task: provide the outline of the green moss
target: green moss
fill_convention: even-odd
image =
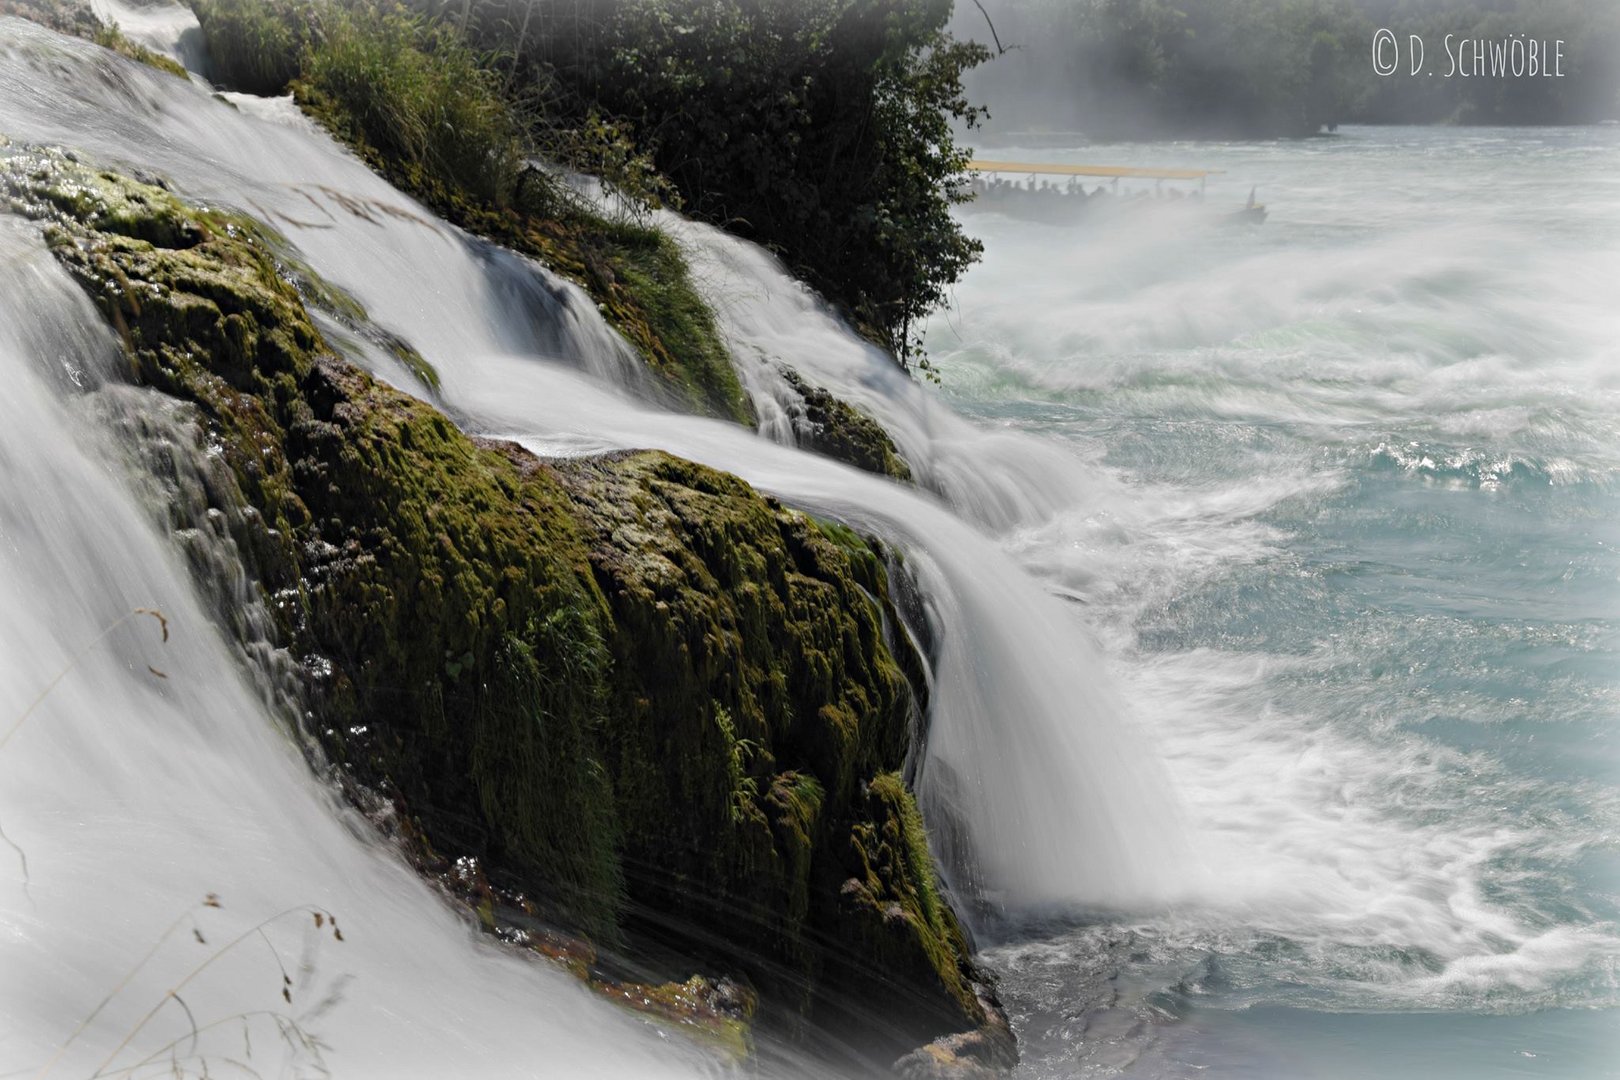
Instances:
[[[828,942],[877,944],[915,980],[921,966],[939,964],[912,1019],[925,1029],[971,1026],[982,1016],[963,975],[967,947],[940,900],[914,805],[885,810],[903,838],[868,890],[881,908],[900,884],[918,898],[916,920],[874,930],[869,909],[842,900],[852,875],[871,876],[846,850],[860,828],[874,829],[870,790],[887,795],[909,744],[916,702],[901,669],[921,661],[884,632],[894,621],[882,559],[853,532],[758,498],[738,479],[661,454],[643,453],[559,465],[555,469],[580,511],[595,577],[613,612],[615,678],[606,756],[616,778],[631,895],[655,909],[713,929],[769,995],[792,1000],[809,1012],[838,1007],[830,998],[872,1003],[874,987],[853,977],[822,982],[852,955]],[[759,967],[759,956],[776,956],[777,964]],[[683,808],[671,825],[670,807]],[[715,894],[729,901],[716,911]]]
[[[610,222],[597,215],[559,181],[527,165],[532,154],[523,120],[502,95],[495,72],[450,27],[406,15],[387,5],[299,3],[286,0],[194,0],[217,77],[235,89],[276,94],[291,86],[301,107],[397,186],[427,203],[464,228],[539,258],[582,285],[683,407],[751,425],[753,415],[710,311],[692,284],[688,268],[673,242],[653,229]]]
[[[470,764],[477,784],[482,816],[501,837],[512,867],[528,878],[555,881],[565,908],[574,912],[575,921],[589,927],[594,921],[583,916],[622,892],[610,783],[594,752],[602,715],[607,660],[598,625],[577,606],[564,605],[530,621],[522,634],[509,633],[495,655],[494,676],[482,695]],[[605,927],[597,926],[597,936],[607,936]]]
[[[921,661],[887,630],[895,624],[883,561],[858,535],[763,498],[738,478],[654,451],[546,463],[512,444],[471,440],[441,414],[331,354],[263,228],[51,152],[0,149],[0,198],[6,208],[44,221],[51,249],[121,333],[135,380],[195,404],[253,513],[230,514],[288,647],[305,662],[309,703],[327,751],[360,783],[396,793],[434,850],[470,855],[539,901],[541,914],[607,942],[651,932],[750,977],[777,1010],[837,1018],[893,1051],[984,1020],[966,984],[966,946],[937,888],[916,810],[896,773],[908,751],[917,703],[905,674]],[[892,985],[904,986],[910,1002],[890,1024]]]
[[[604,997],[644,1015],[651,1015],[674,1025],[697,1041],[719,1052],[728,1063],[739,1066],[751,1056],[754,1046],[751,1024],[758,1000],[750,993],[724,981],[702,976],[694,976],[688,980],[655,985],[631,983],[593,983],[593,987]]]
[[[850,989],[871,982],[873,970],[882,971],[892,993],[886,1007],[893,1022],[909,1030],[978,1027],[987,1021],[971,978],[965,937],[952,911],[942,898],[916,802],[897,772],[875,775],[864,788],[857,818],[846,834],[843,865],[849,873],[839,892],[845,937],[854,947],[853,954],[836,954],[822,976],[829,988]]]
[[[104,24],[92,38],[96,43],[126,57],[182,79],[189,80],[189,75],[184,67],[175,60],[128,39],[116,24]]]
[[[619,285],[630,300],[616,315],[619,327],[640,347],[654,369],[680,392],[684,406],[752,425],[752,406],[744,393],[711,311],[695,290],[686,261],[673,240],[655,229],[620,224],[601,229],[600,249],[613,278],[601,292],[613,295],[612,285]]]
[[[784,368],[785,378],[801,396],[804,407],[804,420],[807,430],[800,438],[805,448],[870,472],[908,482],[912,479],[910,467],[898,451],[887,431],[872,418],[822,388],[810,385],[794,369]]]

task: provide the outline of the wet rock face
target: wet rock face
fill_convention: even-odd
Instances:
[[[802,410],[795,418],[801,444],[804,448],[867,471],[908,482],[912,480],[911,467],[900,454],[890,435],[877,421],[822,388],[809,384],[793,369],[783,367],[784,378],[802,398]]]
[[[654,451],[549,463],[514,445],[470,439],[432,407],[383,384],[327,349],[303,304],[323,291],[292,280],[262,226],[230,213],[189,206],[159,186],[96,170],[60,153],[0,147],[0,207],[42,221],[50,247],[121,335],[135,381],[190,403],[237,481],[214,489],[248,504],[230,508],[285,647],[303,663],[313,726],[325,752],[361,785],[395,794],[432,848],[472,857],[534,898],[544,918],[628,950],[654,938],[749,979],[762,991],[764,1021],[786,1029],[810,1021],[891,1059],[909,1048],[986,1023],[963,935],[938,885],[915,804],[899,774],[920,715],[912,690],[921,662],[897,634],[885,566],[871,542],[766,499],[734,477]]]

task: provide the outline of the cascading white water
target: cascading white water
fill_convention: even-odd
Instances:
[[[1598,779],[1613,688],[1582,669],[1612,656],[1614,419],[1614,238],[1612,142],[1549,136],[1558,167],[1581,177],[1543,205],[1548,173],[1515,159],[1505,136],[1200,148],[1234,173],[1266,167],[1294,197],[1258,235],[1194,236],[1143,227],[1066,246],[1028,225],[979,219],[992,248],[962,289],[964,308],[929,329],[949,376],[943,394],[905,380],[754,247],[671,217],[764,418],[782,421],[780,361],[882,420],[923,482],[916,491],[794,451],[784,423],[768,423],[768,438],[658,409],[636,363],[579,292],[442,224],[335,147],[285,100],[217,99],[87,46],[6,21],[0,24],[0,131],[163,174],[184,194],[238,206],[284,231],[316,270],[362,299],[378,324],[416,345],[444,376],[438,402],[467,427],[559,454],[655,445],[731,470],[790,501],[844,518],[893,540],[927,596],[940,654],[930,743],[918,777],[930,822],[962,888],[1013,910],[1126,909],[1093,925],[996,949],[1034,1076],[1135,1069],[1135,1075],[1309,1075],[1296,1059],[1253,1053],[1343,1023],[1373,1032],[1324,1075],[1378,1075],[1383,1047],[1463,1046],[1478,1029],[1440,1016],[1407,1029],[1364,1018],[1307,1023],[1299,1010],[1453,1010],[1502,1034],[1453,1068],[1459,1076],[1554,1037],[1594,1045],[1620,954],[1600,856],[1620,804]],[[77,904],[3,910],[28,983],[45,988],[19,1017],[56,1025],[29,1044],[47,1048],[198,889],[329,904],[357,934],[359,891],[388,895],[376,951],[323,947],[320,971],[358,974],[332,1024],[344,1057],[415,1075],[414,1042],[386,1043],[380,1009],[484,1035],[462,1060],[515,1073],[529,1016],[579,1003],[565,986],[472,944],[387,855],[351,838],[208,630],[185,636],[209,657],[155,650],[143,619],[112,637],[0,756],[0,821],[31,855],[36,899],[48,885]],[[5,641],[22,672],[44,672],[132,604],[160,602],[181,628],[203,626],[182,575],[133,576],[127,560],[176,559],[129,504],[123,470],[60,377],[55,388],[7,384],[5,451],[35,464],[4,472],[5,496],[49,481],[96,498],[5,506],[8,550]],[[25,243],[54,316],[7,349],[42,373],[64,354],[88,372],[108,346],[96,320]],[[570,1062],[571,1029],[596,1026],[600,1070],[635,1072],[639,1043],[608,1028],[619,1017],[559,1014],[536,1035]],[[1187,1022],[1187,1041],[1152,1050],[1153,1029],[1209,1001],[1231,1018]],[[225,833],[269,841],[224,846],[205,867],[174,837]],[[1435,191],[1439,156],[1466,158],[1493,177],[1485,197],[1457,172]],[[361,346],[356,358],[417,393],[413,376]],[[85,847],[82,804],[121,846]],[[1122,693],[1109,692],[1087,635],[1101,636]],[[46,960],[54,941],[72,939],[72,982]],[[1144,754],[1128,726],[1138,718],[1156,737],[1162,764]],[[136,900],[96,908],[100,876]],[[1566,1005],[1573,1019],[1505,1015]],[[85,723],[123,708],[127,726]]]
[[[577,289],[436,220],[302,120],[285,102],[222,101],[199,88],[17,21],[0,21],[0,130],[13,139],[67,145],[104,162],[162,174],[184,195],[242,208],[283,232],[316,271],[360,300],[380,327],[411,342],[440,372],[439,402],[469,429],[517,438],[546,453],[653,445],[735,472],[771,493],[883,534],[903,552],[929,600],[940,645],[929,740],[918,778],[926,812],[940,831],[958,885],[1004,910],[1153,905],[1175,895],[1187,871],[1173,800],[1126,726],[1082,625],[978,530],[1040,520],[1084,491],[1078,462],[1029,440],[982,433],[947,414],[808,304],[799,314],[829,346],[825,366],[804,365],[807,376],[862,403],[891,425],[914,466],[951,504],[719,423],[661,411],[626,348]],[[41,565],[18,563],[7,578],[39,626],[95,565],[110,601],[55,629],[63,653],[131,605],[162,603],[178,630],[166,681],[153,688],[133,625],[83,669],[85,690],[57,693],[28,726],[43,748],[18,741],[10,768],[26,749],[34,785],[7,786],[0,817],[33,853],[36,888],[62,898],[47,920],[11,924],[35,950],[39,981],[51,936],[95,924],[96,878],[141,891],[141,904],[120,904],[106,957],[89,951],[106,930],[84,940],[79,985],[51,980],[52,993],[14,1017],[36,1030],[23,1062],[61,1037],[63,1021],[111,980],[168,912],[211,890],[265,904],[321,903],[344,916],[355,948],[321,951],[323,970],[356,972],[332,1045],[395,1075],[456,1074],[456,1057],[520,1070],[527,1041],[519,1016],[545,1010],[546,1063],[577,1073],[576,1039],[615,1047],[592,1062],[606,1073],[635,1070],[642,1040],[599,1033],[630,1022],[592,1012],[589,1025],[563,1018],[586,1004],[549,974],[478,948],[389,855],[355,839],[242,683],[164,550],[105,464],[90,485],[94,448],[59,477],[7,470],[8,501],[25,522],[43,489],[101,493],[64,501],[85,516],[57,524],[88,547],[51,546],[52,528],[33,523]],[[39,365],[67,329],[108,345],[94,314],[55,283],[39,335],[13,345],[13,365]],[[179,705],[148,705],[114,738],[100,738],[109,687],[136,703],[178,694]],[[17,449],[50,447],[58,462],[75,426],[43,390],[37,415],[57,417]],[[122,997],[99,1042],[163,982],[154,973]],[[780,275],[749,267],[750,251],[734,247],[741,273],[776,288]],[[385,1038],[381,1016],[396,1015],[420,1037]],[[217,968],[239,982],[257,969],[248,956]],[[71,740],[106,747],[72,770]],[[426,395],[406,371],[384,366],[381,375]],[[56,830],[22,824],[54,807]],[[104,553],[115,536],[139,540]],[[93,516],[92,502],[123,509]],[[13,695],[33,684],[9,678]]]
[[[766,250],[707,225],[662,212],[656,222],[680,242],[704,296],[716,313],[762,422],[762,432],[775,441],[794,446],[796,439],[785,412],[799,395],[781,374],[784,363],[806,379],[880,420],[923,487],[940,493],[956,513],[994,532],[1049,520],[1054,513],[1086,503],[1096,492],[1088,470],[1073,455],[1040,440],[1000,433],[968,422],[898,366],[883,351],[854,335],[814,292],[795,280]]]
[[[908,452],[932,461],[966,449],[960,482],[921,473],[1052,592],[1082,601],[1128,703],[1153,731],[1202,864],[1179,865],[1162,910],[1039,928],[991,951],[1025,1038],[1028,1075],[1311,1075],[1311,1066],[1270,1062],[1270,1042],[1191,1052],[1200,1030],[1157,1044],[1156,1028],[1192,1002],[1364,1009],[1493,1010],[1612,1005],[1620,937],[1599,867],[1619,802],[1584,773],[1601,771],[1613,680],[1569,674],[1600,659],[1614,612],[1615,340],[1614,139],[1569,131],[1527,140],[1548,160],[1512,157],[1510,139],[1498,134],[1357,135],[1338,145],[1198,147],[1237,174],[1256,169],[1299,203],[1258,233],[1195,229],[1169,218],[1067,232],[975,213],[965,223],[990,249],[927,332],[946,385],[937,397],[899,380],[757,249],[698,225],[674,223],[740,355],[754,359],[756,395],[787,398],[774,363],[785,363],[878,416]],[[1604,1020],[1533,1020],[1499,1029],[1557,1075],[1589,1076]],[[1038,494],[1015,513],[979,495],[1000,449]],[[1446,153],[1478,169],[1440,184],[1412,170]],[[1366,573],[1398,582],[1373,602],[1337,581]],[[1454,1075],[1475,1075],[1501,1044],[1479,1038],[1477,1056],[1455,1053]],[[1418,733],[1455,712],[1463,729],[1503,729],[1499,736]],[[1010,427],[998,447],[930,435]],[[1565,778],[1562,744],[1586,741],[1594,759]],[[1151,165],[1192,148],[1108,148]],[[1083,489],[1042,481],[1046,461],[1086,476]],[[1442,1020],[1415,1029],[1465,1043],[1478,1038]],[[1481,497],[1401,492],[1401,480]],[[1536,766],[1502,765],[1540,738]],[[1548,176],[1561,173],[1557,213],[1544,207]],[[971,423],[945,408],[949,398],[979,414]]]
[[[1097,499],[1011,539],[1020,561],[1050,587],[1082,595],[1126,697],[1146,720],[1189,814],[1192,842],[1223,870],[1171,911],[1053,928],[990,950],[1021,1035],[1030,1080],[1094,1074],[1159,1077],[1597,1077],[1613,1071],[1620,945],[1620,893],[1613,839],[1620,806],[1615,693],[1620,451],[1619,317],[1613,288],[1620,265],[1620,142],[1611,128],[1532,129],[1354,128],[1320,141],[998,150],[997,156],[1222,168],[1210,200],[1238,205],[1256,181],[1274,212],[1260,230],[1194,230],[1149,222],[1061,232],[977,211],[965,219],[988,253],[957,291],[960,307],[927,331],[951,399],[980,422],[1003,424],[1097,455]]]
[[[1165,894],[1180,858],[1173,803],[1120,719],[1082,626],[977,533],[931,500],[826,460],[770,445],[733,425],[670,413],[637,401],[641,380],[626,372],[623,346],[577,289],[439,222],[304,123],[271,124],[222,106],[191,87],[97,57],[116,71],[115,83],[53,78],[48,65],[9,65],[13,102],[0,121],[15,137],[61,141],[66,133],[89,152],[159,170],[189,194],[244,207],[283,231],[317,271],[358,298],[380,325],[412,342],[440,372],[442,403],[473,428],[520,439],[547,453],[652,445],[731,471],[792,502],[833,513],[893,537],[936,571],[934,595],[947,641],[922,780],[923,799],[970,833],[981,863],[955,867],[958,876],[1007,905],[1110,904]],[[933,469],[971,515],[998,524],[1036,514],[1054,499],[1073,505],[1078,464],[1029,440],[1000,440],[937,410],[901,432],[902,445],[925,476]],[[827,320],[817,328],[823,338],[875,372],[878,359]],[[885,384],[921,418],[929,407],[902,379]],[[861,382],[830,367],[814,376],[845,390]],[[47,35],[28,30],[15,59],[47,46]],[[90,59],[85,48],[50,41],[48,47]],[[536,297],[550,305],[537,327]]]
[[[323,1042],[327,1059],[376,1076],[694,1075],[706,1069],[701,1055],[672,1048],[643,1024],[599,1002],[567,974],[477,939],[479,935],[319,783],[197,599],[185,564],[129,490],[124,450],[90,420],[115,395],[126,410],[156,396],[107,383],[120,364],[115,340],[30,229],[0,221],[0,478],[0,738],[27,714],[0,752],[0,821],[17,850],[0,849],[0,1070],[33,1074],[107,993],[119,990],[48,1075],[88,1076],[110,1057],[118,1069],[156,1052],[165,1073],[170,1042],[192,1070],[200,1057],[240,1059],[267,1075],[318,1060],[286,1023]],[[339,943],[303,909],[229,949],[229,941],[280,910],[314,907],[338,917],[345,938]],[[141,1018],[205,962],[179,995],[189,1013],[169,1002],[144,1029]],[[128,615],[142,607],[160,609],[168,620],[166,644],[154,617]],[[292,979],[290,1003],[281,998],[283,964]],[[193,1043],[188,1015],[205,1031]],[[164,940],[167,926],[194,913]]]
[[[137,5],[118,0],[91,0],[90,9],[104,24],[117,27],[126,38],[181,63],[190,71],[206,74],[206,47],[195,18],[190,9],[178,4],[161,3]]]

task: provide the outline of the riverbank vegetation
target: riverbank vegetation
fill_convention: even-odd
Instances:
[[[637,218],[650,199],[647,189],[626,191],[633,212],[614,216],[601,212],[556,174],[534,164],[542,134],[509,100],[496,70],[452,27],[393,6],[276,0],[198,0],[194,5],[209,49],[212,76],[226,86],[264,95],[291,91],[307,111],[391,181],[466,229],[539,258],[585,287],[613,325],[639,350],[677,405],[749,424],[753,416],[709,309],[695,290],[683,258],[669,239]],[[622,163],[621,172],[630,176],[635,164]],[[572,134],[545,132],[559,141]]]
[[[857,326],[904,361],[915,354],[914,329],[981,251],[948,213],[964,192],[966,152],[953,141],[952,124],[973,125],[981,116],[963,94],[962,76],[990,55],[984,47],[955,40],[946,31],[953,0],[481,0],[409,0],[415,7],[460,25],[480,48],[502,53],[502,66],[529,106],[570,125],[598,114],[609,116],[680,194],[687,212],[770,247],[800,276],[847,313]]]
[[[971,92],[995,110],[998,132],[1080,132],[1091,138],[1305,136],[1345,123],[1561,124],[1597,122],[1620,114],[1620,7],[1603,0],[1054,0],[983,0],[1006,54],[970,78]],[[1564,39],[1562,78],[1454,75],[1444,50],[1447,34],[1454,40]],[[1399,42],[1399,68],[1383,77],[1372,68],[1373,35],[1387,27]],[[960,33],[991,41],[991,27],[973,6],[962,6],[955,22]],[[1412,34],[1425,40],[1425,66],[1413,74],[1409,46]]]
[[[396,185],[469,230],[531,255],[581,284],[652,369],[677,406],[751,424],[754,418],[724,342],[676,242],[656,227],[649,211],[660,204],[680,206],[687,191],[662,172],[649,144],[633,137],[631,126],[575,94],[564,109],[554,79],[521,65],[521,51],[476,52],[463,28],[470,15],[434,17],[393,4],[349,0],[193,0],[210,51],[211,75],[228,86],[266,95],[291,90],[301,106]],[[915,317],[942,298],[946,279],[933,266],[963,266],[975,251],[948,214],[949,199],[930,186],[931,202],[920,191],[932,181],[912,169],[913,200],[935,215],[926,228],[886,216],[890,255],[904,248],[912,281],[905,302],[867,329],[905,363]],[[911,476],[888,434],[871,418],[805,383],[800,392],[829,402],[799,434],[800,445],[903,481]],[[871,247],[840,252],[850,267],[873,273],[883,250]],[[565,178],[563,170],[600,179],[606,198],[589,201]],[[756,148],[765,160],[786,152],[763,140]],[[821,243],[829,229],[818,224],[804,235]],[[795,144],[792,132],[778,131],[781,148]],[[708,103],[715,124],[723,110],[717,99]],[[512,41],[541,40],[518,30]],[[934,256],[942,244],[955,255]]]
[[[364,0],[198,0],[195,4],[218,69],[216,77],[262,94],[292,83],[302,94],[331,93],[330,83],[373,77],[380,69],[360,56],[332,49],[331,33],[359,31],[441,60],[458,49],[479,73],[468,82],[495,93],[511,106],[528,150],[607,180],[636,200],[677,199],[686,212],[767,246],[904,365],[918,357],[915,329],[981,251],[951,217],[950,208],[964,197],[967,154],[953,139],[953,124],[973,125],[982,115],[963,94],[962,76],[990,53],[946,34],[952,0],[722,0],[406,0],[422,18],[407,21],[396,7]],[[350,113],[374,124],[388,117],[368,106]],[[503,136],[479,165],[506,157]],[[504,171],[507,187],[516,194],[523,171]],[[551,190],[535,182],[529,196]]]

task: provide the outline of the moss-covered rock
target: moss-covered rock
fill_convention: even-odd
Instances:
[[[84,38],[126,57],[183,79],[190,79],[181,63],[130,40],[116,24],[104,23],[94,12],[88,0],[0,0],[0,16],[12,15],[38,23],[58,32]]]
[[[210,75],[228,88],[266,95],[291,90],[301,108],[395,185],[467,230],[539,259],[585,288],[607,319],[639,353],[677,406],[750,425],[754,415],[714,321],[674,243],[655,229],[609,221],[596,214],[555,179],[527,165],[534,154],[516,110],[501,94],[496,72],[451,29],[410,17],[388,3],[339,5],[288,0],[191,0],[210,52]]]
[[[964,940],[939,890],[915,806],[899,775],[919,716],[908,676],[921,662],[897,634],[883,559],[867,540],[762,497],[737,478],[654,451],[547,462],[514,445],[469,439],[439,412],[333,355],[310,321],[301,292],[260,227],[228,212],[187,206],[163,188],[88,167],[58,152],[0,149],[0,206],[42,221],[50,248],[121,334],[135,380],[195,405],[249,505],[231,516],[289,648],[306,670],[309,708],[326,751],[364,785],[394,792],[435,848],[469,855],[538,899],[540,914],[611,944],[656,938],[747,976],[763,991],[767,1020],[834,1019],[852,1044],[897,1053],[942,1034],[982,1025]]]
[[[104,24],[91,36],[95,43],[126,57],[178,78],[189,80],[190,76],[182,64],[172,58],[129,39],[117,24]]]
[[[831,932],[842,872],[834,837],[849,830],[864,781],[904,760],[914,707],[909,686],[883,635],[886,586],[878,560],[856,561],[807,517],[760,498],[736,478],[659,454],[639,454],[568,464],[555,471],[579,508],[594,576],[611,608],[616,676],[606,754],[617,779],[627,867],[638,896],[686,920],[713,921],[715,893],[731,897],[723,928],[737,959],[772,950],[793,956],[801,990],[815,973],[815,936]]]
[[[794,418],[800,433],[800,444],[805,448],[873,473],[908,482],[912,480],[911,469],[899,452],[888,432],[874,419],[822,388],[807,383],[797,371],[783,367],[783,376],[802,399],[802,412]]]

